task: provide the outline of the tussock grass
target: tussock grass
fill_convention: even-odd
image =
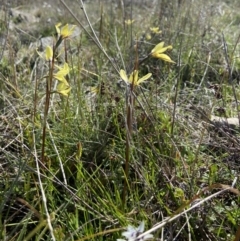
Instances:
[[[39,23],[35,23],[39,30],[34,37],[40,39],[46,29],[46,16],[62,23],[71,23],[77,26],[77,36],[67,39],[64,51],[61,44],[55,64],[61,66],[66,61],[71,69],[67,79],[72,89],[68,97],[51,91],[55,83],[54,78],[51,88],[46,91],[46,76],[50,76],[48,63],[22,42],[14,30],[9,31],[9,43],[4,52],[0,65],[1,87],[1,107],[0,206],[0,240],[116,240],[127,225],[138,226],[144,219],[147,232],[153,232],[155,240],[238,240],[240,216],[239,209],[239,134],[237,125],[233,131],[227,126],[220,126],[211,120],[211,116],[238,117],[239,45],[238,15],[237,11],[238,1],[207,1],[156,1],[138,4],[127,1],[99,1],[95,4],[89,3],[84,4],[61,1],[59,16],[54,9],[38,9]],[[173,46],[173,50],[166,52],[176,64],[171,64],[158,59],[147,57],[156,44],[162,41]],[[128,75],[137,69],[140,77],[152,72],[152,77],[138,86],[127,85],[120,77],[121,68]],[[28,34],[25,21],[16,26]],[[50,34],[57,38],[53,22]],[[159,27],[160,33],[150,31],[154,27]],[[28,4],[24,0],[21,5],[22,10]],[[133,19],[133,23],[124,21]]]

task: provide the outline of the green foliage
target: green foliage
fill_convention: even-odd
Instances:
[[[160,229],[153,233],[155,238],[188,240],[190,235],[192,240],[228,240],[233,239],[240,221],[239,204],[239,181],[227,191],[238,172],[239,148],[238,133],[225,128],[214,126],[213,122],[206,120],[211,114],[232,117],[239,113],[236,107],[240,92],[236,87],[239,77],[238,42],[234,32],[239,16],[235,16],[231,23],[227,18],[229,8],[212,0],[208,3],[192,1],[157,1],[156,6],[144,6],[136,4],[131,6],[101,1],[92,5],[91,1],[83,6],[77,5],[81,16],[68,15],[69,23],[74,21],[75,27],[67,24],[62,16],[54,16],[64,24],[49,27],[39,22],[39,35],[53,37],[51,42],[35,56],[26,48],[21,53],[27,52],[33,58],[34,66],[29,61],[17,62],[19,53],[10,58],[4,57],[0,65],[1,81],[1,98],[3,102],[0,128],[3,134],[1,138],[0,175],[0,217],[0,239],[7,240],[59,240],[63,241],[92,240],[115,240],[121,236],[120,231],[129,224],[136,226],[143,220],[149,228],[162,220],[170,219],[187,210],[200,201],[206,199],[222,188],[226,191],[210,199],[192,210],[165,224],[164,231]],[[196,114],[198,109],[206,111],[205,121]],[[223,52],[223,31],[228,47],[228,53]],[[232,69],[231,74],[226,67],[227,59]],[[50,9],[49,17],[56,10]],[[67,11],[63,4],[61,12]],[[88,18],[82,19],[86,11]],[[239,3],[225,3],[232,6]],[[18,24],[15,17],[12,24]],[[71,2],[66,6],[72,8]]]

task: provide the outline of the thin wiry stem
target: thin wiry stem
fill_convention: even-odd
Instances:
[[[47,124],[47,128],[49,132],[49,135],[52,141],[53,146],[57,155],[59,161],[60,167],[63,177],[64,184],[67,186],[67,180],[64,169],[60,154],[59,154],[56,144],[55,146],[54,138],[50,129],[50,127],[48,123]]]
[[[119,46],[118,41],[116,28],[115,27],[115,32],[114,33],[115,37],[115,41],[118,52],[121,59],[122,65],[124,70],[126,71],[126,67],[124,62],[122,53]]]
[[[127,111],[126,109],[127,114],[126,127],[126,139],[125,158],[125,164],[124,173],[125,175],[124,180],[124,184],[122,196],[122,205],[124,209],[126,202],[126,200],[128,186],[129,168],[131,147],[130,149],[132,132],[133,116],[133,108],[134,100],[133,89],[130,89],[134,87],[126,87],[128,88],[128,92],[126,98],[126,105]]]
[[[178,90],[181,77],[180,75],[181,59],[182,48],[180,48],[180,51],[178,55],[178,70],[177,79],[175,87],[174,102],[173,111],[173,115],[172,113],[173,118],[171,128],[171,136],[173,136],[174,127],[175,123],[176,113],[177,102]],[[181,38],[180,46],[182,46],[182,42],[183,38]]]
[[[46,162],[45,161],[45,150],[46,132],[46,128],[48,115],[49,111],[51,95],[51,90],[53,77],[54,63],[54,57],[51,62],[50,60],[49,63],[49,75],[46,79],[46,98],[45,102],[44,117],[43,123],[42,140],[41,158],[42,163]]]
[[[39,165],[39,161],[37,157],[36,142],[34,131],[33,132],[33,142],[34,154],[36,166],[38,179],[41,192],[42,200],[44,205],[45,213],[46,211],[47,222],[51,237],[53,241],[56,241],[54,234],[53,229],[51,222],[51,218],[49,213],[48,210],[47,200],[43,186],[41,178],[41,173]]]

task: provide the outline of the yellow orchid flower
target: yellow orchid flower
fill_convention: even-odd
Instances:
[[[67,82],[67,84],[60,82],[57,87],[57,92],[65,96],[68,96],[69,92],[70,94],[71,88]]]
[[[55,65],[59,70],[55,75],[54,73],[53,77],[59,81],[58,86],[57,84],[57,89],[56,91],[60,94],[65,95],[63,96],[68,96],[68,95],[71,90],[71,88],[65,77],[68,73],[69,74],[70,69],[67,63],[64,63],[63,67],[62,67]]]
[[[150,27],[151,32],[155,34],[160,34],[162,31],[159,30],[159,27]]]
[[[55,26],[57,33],[60,35],[61,32],[60,27],[62,24],[61,23],[57,23]]]
[[[64,63],[63,67],[62,67],[55,65],[59,70],[56,74],[53,75],[55,79],[56,79],[60,82],[57,86],[57,90],[56,91],[60,94],[65,95],[63,96],[68,96],[68,95],[71,90],[71,88],[65,77],[68,73],[69,74],[70,69],[67,63]]]
[[[146,35],[146,39],[149,40],[152,38],[151,34],[147,33]]]
[[[53,57],[53,51],[51,47],[49,46],[47,46],[45,52],[45,58],[47,61],[51,61]]]
[[[45,50],[45,56],[44,54],[39,52],[37,48],[36,50],[37,54],[43,59],[48,60],[46,61],[51,61],[53,56],[53,51],[51,47],[49,46],[47,46]]]
[[[56,24],[55,27],[57,32],[62,38],[63,39],[67,38],[71,36],[74,30],[74,29],[76,26],[74,25],[70,28],[68,24],[67,24],[62,27],[61,28],[62,24],[60,23]]]
[[[123,80],[128,84],[133,84],[133,86],[137,86],[141,84],[143,82],[151,77],[152,75],[153,74],[149,73],[146,75],[139,79],[138,78],[138,70],[133,70],[135,71],[131,73],[128,79],[126,72],[125,71],[121,69],[120,71],[120,75],[122,79]]]
[[[125,21],[126,26],[127,25],[131,25],[135,20],[128,19],[126,20]]]
[[[61,82],[62,83],[66,85],[68,85],[68,83],[65,77],[60,75],[56,75],[58,76],[54,75],[54,78]]]
[[[170,45],[166,47],[164,47],[164,42],[161,42],[155,46],[152,50],[150,54],[152,57],[161,59],[167,62],[174,63],[175,63],[175,62],[171,60],[171,58],[167,55],[163,53],[167,51],[167,50],[171,50],[172,48],[172,46]]]
[[[69,74],[70,69],[67,63],[64,63],[64,66],[62,67],[55,65],[59,70],[55,75],[54,73],[54,78],[58,79],[60,81],[65,81],[62,79],[66,79],[64,77],[68,74]]]

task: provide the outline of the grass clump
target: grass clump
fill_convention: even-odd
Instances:
[[[218,3],[212,0],[207,4],[183,1],[155,1],[159,4],[141,5],[122,1],[114,2],[100,1],[96,16],[88,9],[92,3],[79,2],[78,8],[84,17],[79,17],[70,4],[61,1],[62,11],[68,12],[69,24],[61,19],[62,24],[53,24],[50,41],[34,51],[24,49],[20,55],[32,56],[30,60],[16,62],[20,49],[8,59],[3,55],[0,71],[2,80],[1,91],[2,106],[1,111],[1,169],[0,236],[2,240],[117,240],[121,235],[128,240],[147,240],[151,239],[174,240],[239,240],[239,182],[238,178],[239,164],[239,123],[230,124],[229,117],[238,119],[238,55],[238,36],[233,34],[237,19],[228,23],[227,17],[238,3]],[[10,46],[5,51],[13,51]]]

